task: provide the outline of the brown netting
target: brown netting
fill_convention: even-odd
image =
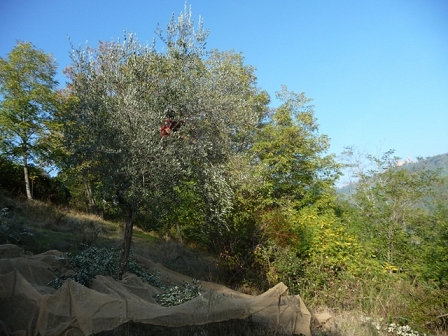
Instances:
[[[109,277],[97,276],[91,283],[89,288],[71,280],[66,280],[62,287],[56,290],[46,285],[55,278],[57,273],[68,274],[70,271],[62,260],[63,254],[58,251],[50,251],[37,255],[24,255],[16,245],[0,245],[0,329],[4,335],[89,335],[114,329],[127,323],[134,323],[177,328],[178,327],[199,325],[250,318],[252,322],[264,324],[281,333],[310,335],[310,314],[300,297],[288,295],[288,289],[282,282],[259,296],[249,296],[214,283],[200,282],[204,291],[195,299],[174,307],[162,307],[155,302],[153,296],[163,292],[158,288],[149,285],[133,274],[127,273],[120,282]],[[139,262],[151,272],[159,272],[164,280],[176,285],[192,279],[167,269],[147,259],[139,257]]]

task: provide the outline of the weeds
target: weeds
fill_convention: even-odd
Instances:
[[[20,238],[18,237],[17,233],[13,232],[11,228],[8,224],[8,220],[7,220],[9,213],[9,208],[5,207],[0,210],[0,242],[9,243],[16,243],[20,242]]]
[[[440,317],[446,314],[448,298],[448,293],[446,289],[441,289],[426,282],[420,283],[416,281],[411,282],[406,278],[406,274],[393,274],[385,273],[381,275],[371,276],[367,273],[362,277],[351,277],[335,279],[324,288],[314,288],[314,295],[304,287],[302,296],[309,309],[318,311],[320,307],[331,307],[337,312],[333,315],[339,321],[337,330],[342,331],[341,335],[348,336],[368,335],[372,336],[393,335],[407,336],[422,335],[429,333],[446,332],[446,327]],[[332,333],[317,334],[318,335],[336,336],[340,334]],[[362,316],[370,316],[370,323]]]
[[[417,331],[412,329],[409,325],[405,324],[402,325],[394,322],[389,323],[385,323],[382,318],[375,320],[369,317],[362,317],[361,320],[362,323],[368,326],[369,330],[376,331],[376,334],[380,336],[384,335],[391,336],[426,336],[426,333],[421,333]]]

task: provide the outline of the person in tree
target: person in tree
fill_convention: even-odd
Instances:
[[[164,123],[160,128],[160,136],[163,137],[168,137],[172,132],[176,132],[180,127],[182,123],[182,122],[173,119],[169,117],[166,117]]]
[[[171,134],[173,125],[172,126],[172,122],[170,118],[166,117],[164,123],[160,128],[160,136],[163,137],[167,137]]]

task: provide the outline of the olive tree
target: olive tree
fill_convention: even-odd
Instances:
[[[55,91],[58,82],[54,79],[57,65],[52,56],[38,49],[32,44],[28,42],[19,42],[8,55],[6,59],[0,58],[0,92],[2,99],[0,103],[0,148],[2,153],[23,166],[24,176],[27,198],[32,199],[29,175],[29,163],[35,163],[51,148],[51,143],[47,141],[50,137],[54,113],[57,109],[57,95]]]
[[[135,216],[142,207],[148,208],[166,198],[171,199],[176,187],[185,181],[194,181],[199,188],[203,206],[198,211],[204,212],[204,228],[225,228],[225,215],[232,207],[232,191],[226,179],[224,168],[239,133],[246,132],[258,122],[261,108],[256,97],[258,93],[252,67],[244,65],[241,55],[213,51],[207,52],[204,48],[207,35],[200,23],[195,31],[190,10],[185,9],[176,20],[172,19],[167,28],[166,35],[158,28],[157,33],[166,44],[164,51],[158,52],[155,47],[142,46],[131,33],[122,41],[102,42],[96,49],[89,47],[72,51],[72,65],[66,70],[70,80],[69,88],[79,101],[66,117],[66,141],[72,152],[71,165],[79,168],[80,173],[96,177],[106,192],[114,195],[114,202],[127,211],[121,263],[121,274],[125,271],[132,240],[132,233]],[[165,118],[176,121],[177,127],[167,136],[160,136],[160,128]]]

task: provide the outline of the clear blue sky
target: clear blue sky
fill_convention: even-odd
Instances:
[[[258,85],[272,96],[272,106],[276,108],[275,93],[284,83],[292,91],[303,92],[314,101],[320,132],[331,137],[331,152],[339,154],[345,146],[354,145],[373,154],[393,148],[399,157],[431,156],[448,152],[448,0],[285,0],[279,1],[251,0],[189,0],[196,23],[200,15],[210,33],[207,47],[242,52],[247,63],[257,68]],[[184,0],[0,0],[0,56],[4,58],[19,40],[32,42],[38,48],[54,55],[60,67],[57,79],[64,85],[66,80],[61,70],[70,63],[68,35],[75,46],[84,45],[86,41],[95,48],[99,40],[108,41],[122,37],[124,31],[136,33],[141,43],[152,42],[158,22],[165,28],[173,13],[177,16],[183,9]]]

